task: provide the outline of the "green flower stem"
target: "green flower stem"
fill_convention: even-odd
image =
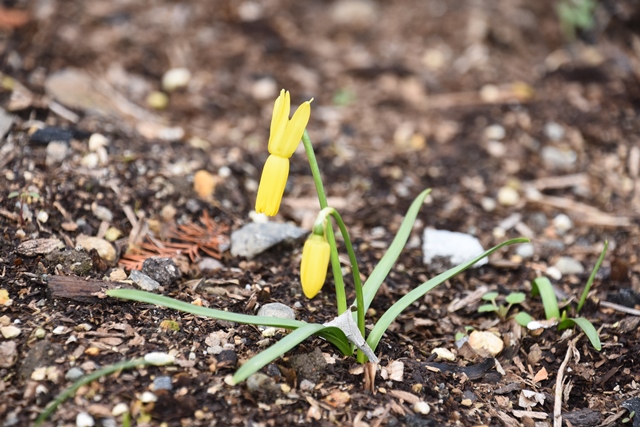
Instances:
[[[347,310],[347,303],[345,290],[335,238],[332,227],[327,227],[326,235],[331,248],[330,257],[336,292],[337,308],[339,316]],[[310,166],[312,175],[316,186],[316,190],[318,197],[321,209],[327,208],[328,204],[318,165],[310,138],[307,131],[305,130],[302,137],[302,140]]]
[[[319,218],[325,217],[330,214],[334,219],[340,230],[343,237],[351,265],[356,295],[357,320],[358,328],[363,338],[366,339],[365,332],[365,324],[364,301],[362,286],[358,264],[350,237],[345,225],[339,213],[334,208],[330,207],[322,210],[318,217]],[[357,357],[358,362],[364,363],[366,358],[364,354],[361,350],[358,350]]]

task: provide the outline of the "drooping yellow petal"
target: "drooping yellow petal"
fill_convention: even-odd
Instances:
[[[284,158],[276,155],[270,155],[264,165],[258,190],[255,208],[256,212],[265,214],[269,216],[275,216],[278,212],[286,184],[289,172],[289,162],[288,158]]]
[[[290,93],[282,89],[279,96],[275,101],[270,128],[270,136],[268,145],[268,149],[271,154],[279,154],[277,149],[273,146],[277,146],[284,136],[289,123],[290,105]],[[288,156],[280,156],[284,158]]]
[[[287,126],[284,134],[280,140],[274,140],[272,147],[274,151],[271,153],[280,155],[288,158],[292,156],[299,144],[310,117],[310,101],[306,101],[297,109]]]
[[[300,276],[302,288],[305,295],[310,299],[317,295],[325,281],[330,258],[330,247],[323,235],[312,234],[305,243],[303,249],[300,271]]]

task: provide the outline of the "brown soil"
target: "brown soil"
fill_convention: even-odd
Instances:
[[[620,404],[639,395],[640,179],[640,39],[636,1],[605,1],[597,6],[595,26],[571,42],[562,34],[552,1],[279,1],[26,1],[16,0],[0,6],[1,102],[13,119],[0,146],[0,287],[12,301],[0,306],[0,327],[17,326],[19,336],[0,339],[0,416],[6,425],[30,425],[56,395],[73,383],[64,376],[74,366],[86,372],[154,351],[175,352],[178,365],[123,371],[82,388],[50,417],[49,425],[74,425],[79,412],[89,412],[99,425],[122,425],[122,417],[110,414],[122,402],[132,413],[132,425],[352,425],[357,426],[552,425],[555,398],[561,398],[565,425],[617,425],[628,413]],[[156,241],[185,242],[193,256],[176,256],[183,278],[162,288],[164,295],[251,315],[260,304],[277,301],[295,307],[298,319],[323,323],[336,316],[331,278],[319,296],[309,301],[302,296],[298,275],[301,245],[277,247],[249,261],[224,252],[229,233],[249,221],[266,149],[272,103],[281,86],[291,91],[294,105],[314,97],[309,127],[330,199],[350,227],[364,276],[369,274],[392,239],[411,200],[425,188],[434,188],[407,247],[373,303],[369,322],[375,321],[394,301],[440,271],[423,263],[420,241],[424,226],[475,234],[486,248],[524,233],[535,245],[534,258],[521,259],[514,246],[493,255],[488,266],[470,270],[430,292],[395,321],[376,351],[381,360],[371,393],[354,358],[343,356],[321,339],[310,339],[263,370],[277,384],[257,391],[223,381],[266,343],[258,328],[206,319],[148,305],[95,297],[85,286],[107,281],[131,242],[155,234]],[[547,274],[562,255],[581,262],[586,271],[552,280],[572,311],[606,239],[611,246],[582,314],[599,329],[603,349],[598,353],[584,336],[563,335],[552,328],[533,335],[511,321],[476,312],[480,300],[453,306],[483,285],[504,295],[514,291],[528,292],[523,308],[538,319],[545,317],[541,300],[529,296],[532,279]],[[292,157],[290,180],[278,220],[308,227],[317,212],[313,182],[302,151]],[[85,252],[73,261],[17,249],[27,241],[57,238],[73,253],[80,235],[104,237],[110,226],[122,232],[113,262]],[[499,333],[507,347],[493,362],[463,347],[454,362],[434,361],[433,348],[455,349],[455,334],[468,327]],[[170,93],[167,108],[153,111],[145,99],[160,87],[164,72],[182,66],[193,73],[188,86]],[[194,174],[206,169],[216,181],[212,195],[194,192]],[[222,249],[220,270],[201,273],[197,263],[207,247],[211,255]],[[162,376],[170,377],[172,390],[156,390],[157,403],[141,403],[140,397]],[[319,349],[325,361],[304,387],[301,355],[317,362]],[[529,408],[520,406],[521,389],[539,392],[545,402]],[[207,354],[212,336],[226,338],[229,352]],[[574,225],[563,234],[552,221],[560,214],[569,215]],[[516,189],[517,199],[491,206],[505,187]],[[208,236],[208,244],[188,240],[184,225]],[[51,286],[63,276],[76,287],[62,294]],[[88,144],[94,132],[108,138],[104,150]],[[63,139],[67,150],[56,160],[52,142]],[[416,414],[414,399],[429,403],[430,414]],[[405,371],[396,379],[382,377],[402,365]],[[565,376],[561,395],[555,395],[558,376]],[[180,330],[167,329],[165,320],[176,321]],[[41,210],[47,221],[35,220]]]

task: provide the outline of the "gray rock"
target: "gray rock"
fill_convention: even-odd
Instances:
[[[231,254],[234,256],[243,256],[247,258],[251,258],[282,242],[294,242],[306,237],[308,231],[290,224],[274,223],[249,223],[232,233],[231,238]]]
[[[535,250],[534,245],[530,243],[522,243],[524,244],[519,244],[516,248],[516,254],[520,256],[524,259],[528,259],[534,256]]]
[[[293,309],[286,305],[281,303],[268,303],[260,307],[257,314],[259,316],[289,319],[295,320],[295,313]]]
[[[553,146],[546,146],[542,148],[541,153],[542,160],[546,167],[553,169],[563,170],[570,169],[575,165],[577,159],[577,155],[575,151],[568,149],[564,150]]]
[[[224,264],[223,264],[218,260],[214,258],[208,257],[203,257],[198,264],[198,268],[202,271],[210,271],[217,270],[223,268],[224,268]]]
[[[247,388],[251,393],[258,396],[263,399],[271,399],[278,396],[280,393],[280,388],[271,377],[261,372],[257,372],[248,377],[246,382]]]
[[[177,265],[171,258],[152,257],[145,260],[142,268],[142,272],[163,286],[170,285],[181,278],[181,273]]]
[[[90,256],[83,250],[79,251],[75,250],[65,250],[63,251],[55,251],[48,254],[45,258],[45,260],[54,265],[59,264],[65,268],[70,270],[75,274],[79,276],[85,276],[90,273],[93,267],[93,263]]]
[[[154,389],[155,391],[160,390],[172,390],[173,387],[171,378],[168,376],[159,376],[154,379],[153,383]]]
[[[537,233],[542,233],[548,225],[548,220],[545,214],[541,212],[535,212],[530,215],[528,221],[528,225]]]
[[[299,387],[300,391],[311,392],[313,391],[316,385],[315,383],[306,379],[305,379],[300,382]]]
[[[478,239],[470,235],[462,233],[443,230],[438,230],[427,228],[423,234],[423,262],[426,264],[441,263],[444,268],[460,264],[482,254],[484,250]],[[473,266],[476,267],[487,264],[487,258],[483,258]],[[435,269],[439,269],[438,265]]]
[[[106,207],[96,204],[92,206],[93,213],[96,218],[107,222],[112,222],[114,216],[110,209]]]
[[[160,284],[156,281],[141,272],[137,270],[132,270],[129,277],[139,288],[143,290],[152,292],[156,291],[160,288]]]
[[[559,258],[557,262],[556,261],[555,266],[563,275],[570,274],[582,274],[585,270],[581,263],[573,258],[564,256]]]
[[[79,379],[84,375],[84,371],[80,368],[78,367],[74,367],[70,369],[69,369],[65,375],[66,380],[74,382]]]

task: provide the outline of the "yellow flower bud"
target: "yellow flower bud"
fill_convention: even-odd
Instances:
[[[325,281],[330,258],[330,246],[323,235],[313,234],[305,242],[303,250],[300,271],[300,276],[302,288],[305,295],[309,298],[316,296],[322,287]]]
[[[275,216],[278,212],[288,177],[289,169],[289,159],[275,155],[270,155],[267,160],[264,166],[258,190],[255,208],[256,212],[265,214],[269,216]]]

